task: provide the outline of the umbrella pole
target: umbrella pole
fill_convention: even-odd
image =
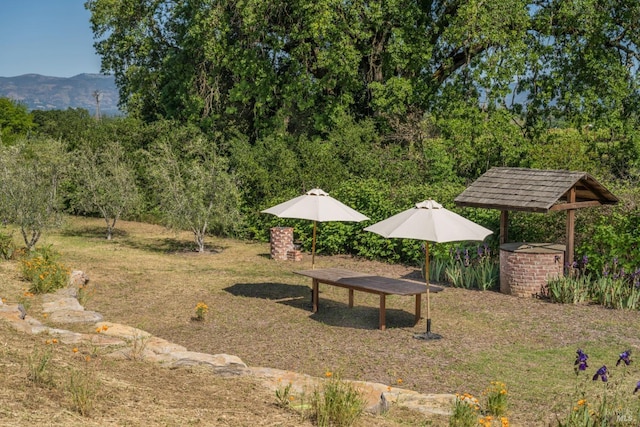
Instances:
[[[315,269],[315,256],[316,236],[316,221],[314,220],[313,224],[313,228],[312,247],[312,269]]]
[[[429,242],[425,240],[425,280],[427,289],[426,293],[427,305],[427,328],[426,333],[422,334],[415,334],[413,338],[427,340],[439,339],[442,337],[439,335],[431,332],[430,302],[430,277],[429,254]]]

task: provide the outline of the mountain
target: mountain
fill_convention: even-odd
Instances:
[[[96,103],[95,94],[97,90],[100,94],[100,115],[118,115],[123,113],[118,109],[118,92],[113,76],[107,76],[100,74],[90,74],[86,73],[67,78],[45,76],[37,74],[28,74],[12,77],[0,77],[0,97],[9,98],[24,104],[31,110],[65,110],[69,108],[82,108],[87,110],[92,114],[96,113]]]

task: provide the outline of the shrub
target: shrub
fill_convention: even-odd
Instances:
[[[13,233],[7,234],[0,232],[0,258],[6,260],[14,259],[13,258],[16,252],[16,246],[13,240]]]
[[[64,265],[58,262],[59,254],[49,246],[30,251],[21,261],[22,274],[25,279],[31,282],[30,291],[35,294],[49,293],[64,287],[68,284],[70,271]]]
[[[365,404],[361,391],[356,388],[353,384],[346,382],[328,372],[326,381],[323,385],[322,390],[315,389],[311,401],[313,417],[318,426],[351,426],[360,417],[364,410]]]

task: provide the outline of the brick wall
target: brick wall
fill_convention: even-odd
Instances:
[[[500,254],[500,292],[520,297],[531,297],[539,294],[549,279],[557,277],[563,274],[564,258],[564,251],[556,249],[530,247],[528,244],[509,248],[515,250],[506,250],[501,247]]]

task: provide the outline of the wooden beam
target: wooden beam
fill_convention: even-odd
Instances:
[[[548,210],[553,211],[570,210],[589,207],[595,207],[602,206],[602,202],[595,200],[591,201],[579,202],[574,202],[554,205]]]
[[[509,212],[506,210],[502,210],[500,214],[500,244],[503,244],[508,242],[508,220]]]
[[[575,209],[567,209],[566,236],[566,243],[565,260],[565,264],[572,265],[574,258],[574,239],[575,217]],[[568,204],[575,204],[576,192],[573,186],[569,191],[567,199]]]

